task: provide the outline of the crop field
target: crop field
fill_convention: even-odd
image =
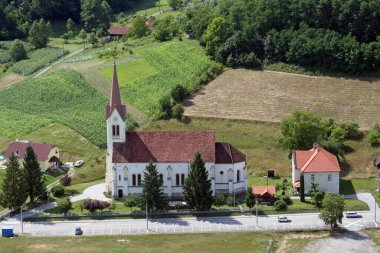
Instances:
[[[29,75],[44,67],[49,65],[52,62],[59,58],[68,53],[69,52],[61,48],[43,48],[41,49],[35,50],[28,54],[29,59],[23,60],[18,62],[13,65],[13,71],[20,74],[25,75]]]
[[[185,86],[191,91],[197,90],[201,82],[200,77],[206,74],[207,70],[216,63],[207,58],[200,48],[194,47],[186,43],[176,42],[167,42],[154,47],[146,47],[138,52],[142,59],[135,63],[129,62],[122,66],[122,78],[128,82],[121,82],[121,92],[124,99],[144,112],[149,115],[155,114],[158,110],[158,103],[161,98],[170,94],[172,88],[179,84]],[[102,71],[110,80],[112,77],[112,73],[108,68]],[[134,72],[133,67],[137,67],[144,70],[138,79],[138,73]]]
[[[68,126],[87,138],[96,145],[103,145],[105,141],[104,106],[107,104],[107,98],[99,94],[93,87],[89,86],[85,80],[78,72],[71,70],[60,70],[45,77],[28,79],[10,88],[0,92],[0,105],[9,109],[16,110],[21,113],[34,116],[52,120]],[[19,128],[10,132],[3,127],[0,131],[0,135],[13,136],[25,132],[23,128]],[[18,119],[28,125],[29,118],[23,118]]]
[[[365,78],[357,79],[322,77],[309,76],[268,71],[254,71],[238,69],[225,72],[198,92],[193,98],[185,102],[185,115],[200,117],[209,117],[276,122],[289,115],[296,108],[307,108],[320,115],[335,117],[338,122],[345,121],[355,121],[364,129],[368,129],[375,123],[379,123],[380,93],[380,78]]]

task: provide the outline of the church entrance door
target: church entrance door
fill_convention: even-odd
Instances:
[[[122,189],[118,189],[118,198],[123,198],[123,190]]]

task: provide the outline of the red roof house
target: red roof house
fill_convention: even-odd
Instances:
[[[274,186],[253,186],[252,188],[252,192],[258,201],[262,203],[269,202],[273,202],[275,198],[276,191],[276,187]]]
[[[53,166],[57,166],[59,163],[59,153],[60,151],[55,145],[34,143],[26,141],[17,141],[10,144],[6,150],[2,153],[6,158],[14,154],[19,157],[20,160],[24,159],[25,153],[28,146],[32,147],[35,153],[40,164],[41,169],[44,171],[49,168]]]
[[[315,182],[319,184],[319,188],[331,193],[335,192],[339,192],[339,175],[341,171],[337,157],[333,154],[321,147],[317,144],[315,144],[312,149],[305,151],[301,150],[297,150],[293,152],[292,161],[292,178],[293,188],[297,189],[300,188],[300,176],[302,172],[304,174],[305,182],[305,193],[310,190],[311,182]]]
[[[118,36],[120,37],[125,35],[128,34],[129,30],[129,27],[127,26],[111,26],[109,30],[109,35],[112,37]]]
[[[154,29],[154,21],[151,19],[149,17],[146,21],[146,25],[150,27],[152,29]]]

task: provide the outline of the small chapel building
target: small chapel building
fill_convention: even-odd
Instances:
[[[212,183],[213,194],[236,194],[246,192],[247,188],[247,178],[246,159],[245,155],[231,144],[223,142],[215,142],[215,133],[211,131],[127,131],[126,126],[126,107],[121,100],[116,68],[114,64],[111,94],[109,103],[106,107],[107,141],[106,170],[106,191],[114,198],[122,198],[129,195],[137,195],[142,194],[142,182],[144,178],[144,171],[150,160],[154,163],[163,181],[164,192],[171,199],[182,199],[182,186],[189,172],[190,166],[196,152],[200,153]]]

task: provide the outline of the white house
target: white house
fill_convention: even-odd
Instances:
[[[106,192],[110,193],[115,198],[120,198],[129,195],[137,195],[143,193],[141,184],[146,167],[150,161],[154,162],[163,181],[164,192],[172,199],[182,198],[182,186],[188,173],[196,152],[200,153],[207,169],[212,183],[213,194],[219,193],[230,194],[245,192],[247,188],[246,158],[244,154],[228,143],[215,142],[215,133],[210,131],[127,131],[125,125],[126,117],[126,107],[121,101],[116,69],[114,64],[113,80],[110,101],[106,108],[107,140],[106,173]]]
[[[336,156],[332,154],[318,145],[316,143],[311,150],[306,151],[300,150],[293,151],[292,158],[292,182],[294,190],[299,191],[300,189],[300,176],[302,172],[304,175],[304,191],[306,195],[311,189],[311,183],[314,182],[319,184],[318,189],[322,190],[329,193],[339,193],[339,186],[340,174],[341,170]]]

